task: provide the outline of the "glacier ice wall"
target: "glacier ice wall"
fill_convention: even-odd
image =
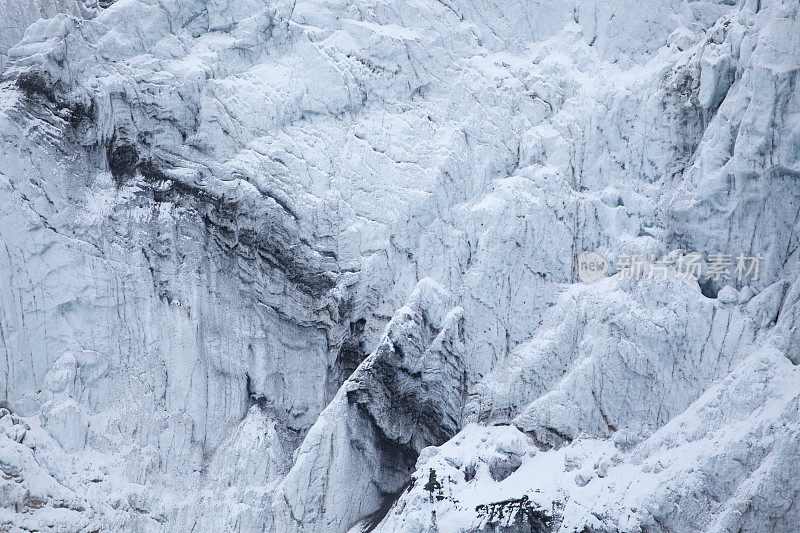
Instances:
[[[0,294],[2,527],[14,530],[387,531],[788,531],[800,520],[797,505],[800,258],[800,7],[793,1],[502,2],[175,0],[8,2],[0,4],[0,191]],[[579,282],[578,255],[594,249],[616,264],[622,255],[669,256],[690,251],[761,255],[759,276],[731,284],[649,276],[630,281],[619,272],[590,285]]]

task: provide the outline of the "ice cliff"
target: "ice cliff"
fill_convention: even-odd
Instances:
[[[656,1],[276,0],[0,0],[0,529],[13,531],[474,532],[795,531],[800,520],[800,7],[796,0]],[[712,254],[759,257],[759,270],[744,276],[682,276],[674,260],[699,251],[707,275]],[[581,282],[579,256],[593,250],[611,264],[605,276],[592,283]],[[670,261],[627,276],[624,258],[634,255]]]

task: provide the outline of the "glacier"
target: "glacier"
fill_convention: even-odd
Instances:
[[[800,178],[800,5],[794,0],[489,1],[445,0],[0,0],[0,474],[0,529],[11,531],[464,532],[792,532],[800,525]],[[743,277],[709,275],[713,255],[758,257],[758,271]],[[608,272],[589,284],[581,277],[583,251],[607,260]],[[685,276],[676,265],[689,253],[703,254],[701,279]],[[633,256],[649,258],[635,277],[624,265]]]

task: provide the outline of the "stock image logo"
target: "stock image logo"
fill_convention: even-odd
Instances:
[[[697,280],[705,278],[720,282],[731,281],[744,282],[745,280],[758,281],[760,272],[761,253],[756,255],[711,253],[705,255],[698,252],[685,254],[681,252],[658,257],[655,253],[650,255],[624,254],[618,255],[615,262],[616,270],[611,274],[618,273],[621,279],[638,280],[642,278],[651,279],[657,277],[665,279],[671,276],[678,279]],[[591,283],[604,277],[610,268],[610,262],[596,251],[583,251],[578,258],[578,278],[585,283]]]
[[[585,251],[580,254],[578,261],[578,275],[581,281],[585,283],[590,283],[604,277],[609,268],[609,263],[604,257],[597,253],[592,251]]]

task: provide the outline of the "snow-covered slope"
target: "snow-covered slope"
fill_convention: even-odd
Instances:
[[[153,0],[0,2],[0,140],[0,387],[6,410],[0,413],[0,527],[13,530],[246,531],[791,531],[800,520],[798,508],[800,315],[800,5],[795,1],[517,1]],[[760,256],[758,275],[681,279],[674,266],[625,276],[625,256],[677,259],[689,252]],[[607,279],[581,283],[579,256],[592,249],[611,262]]]

